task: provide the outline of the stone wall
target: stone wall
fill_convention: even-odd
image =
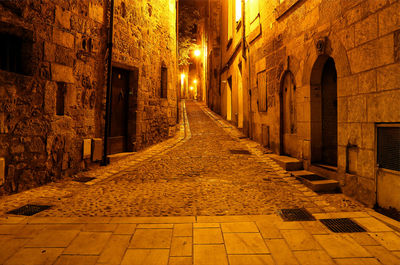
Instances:
[[[55,1],[49,0],[25,0],[21,1],[0,1],[0,32],[3,41],[8,36],[17,36],[22,46],[22,68],[16,71],[0,68],[0,157],[4,157],[6,161],[5,184],[0,187],[0,193],[16,192],[40,185],[77,172],[92,164],[91,159],[83,159],[83,139],[103,138],[104,132],[105,96],[106,86],[108,17],[109,1],[82,0]],[[130,69],[135,66],[140,72],[138,95],[138,115],[133,146],[136,150],[165,139],[174,131],[176,119],[176,103],[175,72],[176,64],[175,1],[171,0],[153,1],[116,1],[114,37],[114,62]],[[162,59],[168,67],[168,100],[159,98],[156,90],[160,88],[160,76]]]
[[[316,129],[320,125],[316,113],[320,112],[320,105],[316,104],[321,91],[321,76],[324,64],[328,58],[332,58],[335,64],[337,75],[337,127],[338,131],[337,166],[334,177],[340,180],[344,192],[371,206],[376,202],[376,162],[376,125],[380,123],[400,123],[400,113],[398,105],[400,98],[399,32],[400,28],[400,3],[396,0],[310,0],[258,1],[254,0],[245,2],[246,21],[245,23],[247,56],[250,60],[250,67],[243,68],[243,78],[244,95],[249,95],[250,108],[244,107],[244,120],[243,131],[251,137],[278,153],[283,154],[281,132],[282,81],[287,72],[293,73],[295,88],[295,102],[296,130],[290,137],[290,147],[289,154],[303,161],[306,169],[314,162],[319,136],[314,133]],[[229,65],[231,54],[227,51],[222,63],[229,68],[226,72],[237,71],[240,60]],[[261,99],[260,89],[265,89],[267,111],[260,111],[259,106]],[[226,15],[223,14],[222,45],[226,39]],[[226,95],[221,98],[222,114],[226,116]],[[250,21],[249,14],[258,8],[258,17]],[[265,75],[265,82],[260,79],[256,80],[258,74]],[[234,89],[239,84],[233,84]],[[250,77],[249,83],[245,78]]]
[[[269,126],[270,147],[277,153],[282,153],[280,142],[280,119],[282,114],[280,109],[281,84],[285,71],[293,72],[296,88],[296,103],[297,131],[294,140],[290,143],[295,149],[291,155],[303,160],[307,168],[313,161],[313,143],[316,137],[313,133],[315,122],[314,118],[319,106],[313,103],[315,90],[312,84],[320,83],[320,76],[322,65],[317,65],[324,57],[330,57],[334,60],[337,72],[338,152],[337,179],[340,180],[344,191],[371,206],[376,202],[376,170],[376,144],[375,123],[400,122],[400,113],[397,102],[400,98],[400,65],[397,57],[398,49],[396,42],[400,28],[400,3],[396,1],[292,1],[286,0],[283,4],[260,3],[260,11],[262,35],[251,48],[254,60],[262,62],[267,73],[267,95],[268,109],[267,113],[256,113],[255,127],[257,128],[254,137],[260,141],[262,137],[260,127],[264,124]]]
[[[129,1],[115,0],[116,8],[114,41],[113,60],[123,68],[135,67],[139,69],[139,81],[137,97],[137,117],[136,138],[133,144],[135,150],[141,149],[152,144],[156,143],[169,136],[174,132],[177,118],[177,84],[176,39],[176,11],[175,0]],[[168,68],[168,87],[167,98],[160,98],[161,80],[161,66]]]

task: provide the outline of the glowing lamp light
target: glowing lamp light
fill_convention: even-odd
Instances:
[[[181,75],[181,79],[184,79],[185,78],[185,74],[183,72]]]
[[[197,48],[194,52],[194,55],[197,57],[201,55],[201,51],[198,49]]]
[[[197,79],[196,79],[192,82],[195,84],[197,84]]]
[[[190,86],[190,90],[192,91],[194,89],[193,86]]]

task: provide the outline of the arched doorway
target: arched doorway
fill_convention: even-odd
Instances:
[[[296,156],[297,150],[297,129],[296,96],[296,88],[293,74],[288,70],[284,75],[281,82],[281,127],[281,153],[292,156]]]
[[[326,55],[320,55],[314,65],[311,76],[311,158],[313,163],[318,163],[337,167],[337,82],[337,74],[334,59]]]

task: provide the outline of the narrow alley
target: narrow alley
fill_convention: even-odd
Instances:
[[[189,122],[191,137],[182,144],[160,154],[156,153],[145,161],[129,166],[129,162],[125,163],[124,169],[114,173],[119,176],[107,178],[93,185],[71,181],[67,183],[56,183],[0,199],[2,214],[27,203],[53,205],[50,209],[37,214],[37,216],[182,216],[271,214],[282,208],[306,208],[315,213],[330,212],[339,210],[350,211],[363,209],[362,205],[340,194],[327,194],[318,196],[293,178],[265,155],[247,154],[232,154],[230,150],[248,150],[245,142],[253,142],[246,139],[240,139],[226,132],[223,127],[204,112],[198,103],[189,101],[187,105],[187,115]],[[120,170],[110,166],[88,174],[101,179],[103,173],[112,170]]]
[[[0,0],[0,265],[400,265],[400,0],[17,0]]]
[[[303,185],[269,158],[264,149],[258,144],[242,136],[239,131],[200,103],[189,101],[182,108],[180,137],[176,137],[135,154],[130,154],[107,166],[80,173],[76,178],[93,177],[90,181],[83,183],[67,179],[16,194],[2,197],[0,201],[0,264],[14,265],[43,264],[76,264],[175,265],[271,265],[275,264],[302,265],[337,264],[341,265],[372,264],[400,264],[400,223],[369,209],[340,193],[315,193]],[[323,225],[324,220],[343,220],[339,218],[350,218],[360,224],[362,230],[357,233],[338,233]],[[26,204],[50,205],[51,207],[30,217],[12,214],[8,211]],[[311,219],[297,216],[297,221],[288,221],[290,216],[278,216],[287,209],[304,208],[312,214]]]

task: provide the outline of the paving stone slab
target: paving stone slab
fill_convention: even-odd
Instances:
[[[335,265],[334,261],[329,257],[325,251],[319,250],[321,251],[297,251],[293,252],[295,256],[301,265]]]
[[[385,248],[381,246],[365,246],[366,250],[379,260],[382,264],[387,265],[393,265],[400,264],[400,258],[393,254]]]
[[[373,258],[347,258],[343,259],[335,259],[335,262],[339,265],[381,265],[381,264],[377,259]]]
[[[135,224],[118,224],[117,228],[115,229],[113,233],[116,234],[129,235],[133,234],[135,230],[137,225]]]
[[[221,226],[222,232],[226,233],[227,232],[253,232],[257,233],[260,231],[254,222],[235,222],[233,223],[222,223]]]
[[[95,265],[97,261],[98,257],[96,256],[91,256],[73,255],[63,255],[59,256],[55,264],[53,265]]]
[[[121,263],[121,265],[145,265],[143,264],[150,265],[168,265],[168,258],[169,250],[167,249],[128,249],[125,254]]]
[[[213,264],[224,265],[228,265],[227,255],[226,254],[224,245],[220,244],[218,245],[194,245],[194,255],[193,257],[194,265],[209,265]]]
[[[173,235],[174,237],[181,236],[193,236],[193,224],[175,224],[174,226]]]
[[[86,255],[99,255],[108,241],[112,233],[106,232],[81,232],[71,243],[65,250],[62,254],[74,254],[79,255],[77,254]]]
[[[61,255],[63,248],[22,248],[4,263],[4,265],[52,265],[56,260],[59,255]]]
[[[380,244],[385,247],[389,250],[394,251],[400,251],[400,236],[393,232],[381,232],[377,233],[369,233],[370,236]]]
[[[222,233],[220,228],[195,228],[193,232],[193,240],[194,244],[214,244],[223,243]]]
[[[106,245],[99,258],[98,259],[98,263],[103,263],[109,265],[116,265],[120,264],[124,254],[129,244],[129,243],[131,236],[125,235],[112,235]]]
[[[224,233],[224,238],[227,254],[265,254],[270,253],[263,240],[263,239],[259,233]]]
[[[26,247],[56,247],[60,248],[67,247],[72,241],[79,233],[81,231],[77,230],[47,230],[42,232],[35,237],[29,241],[27,242]]]
[[[171,257],[170,256],[168,265],[193,265],[192,257]]]
[[[170,254],[170,256],[192,256],[192,247],[193,241],[192,237],[173,237],[172,240]]]
[[[271,252],[271,254],[276,264],[277,265],[297,265],[299,264],[296,259],[292,252],[289,248],[286,243],[283,239],[266,239],[265,242]]]
[[[361,257],[372,257],[370,253],[369,253],[353,239],[349,236],[343,235],[314,235],[314,237],[318,242],[327,252],[332,258],[340,258]]]
[[[319,245],[314,239],[307,231],[303,230],[282,230],[281,232],[284,238],[288,244],[290,249],[293,250],[317,250],[322,248]]]
[[[136,229],[136,230],[130,243],[129,248],[170,248],[172,233],[172,229]]]
[[[231,265],[273,265],[275,264],[271,256],[272,255],[228,255],[229,263]]]

